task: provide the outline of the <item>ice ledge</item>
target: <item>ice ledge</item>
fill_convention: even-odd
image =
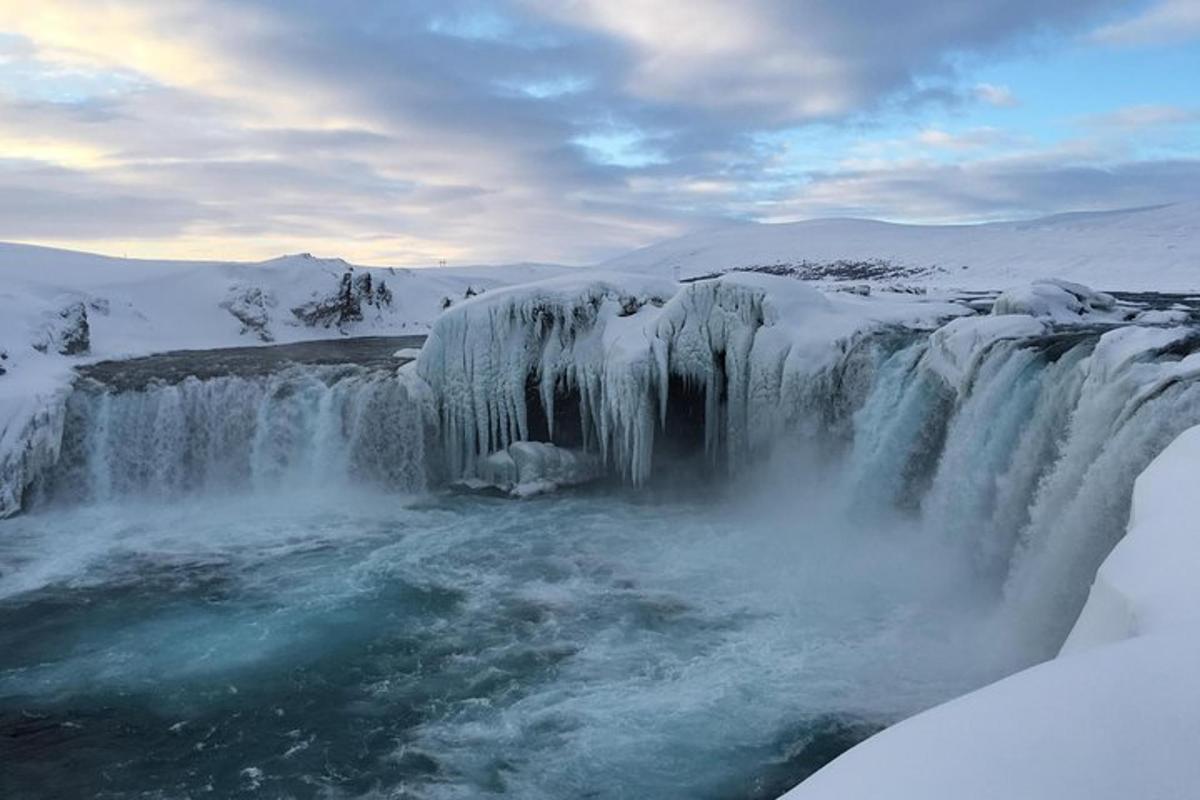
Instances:
[[[602,476],[603,468],[599,458],[593,454],[559,447],[549,443],[530,441],[519,441],[489,455],[479,463],[478,477],[463,480],[451,485],[469,491],[494,491],[518,498],[526,498],[554,491],[561,487],[578,485],[592,481]]]
[[[784,796],[788,800],[863,800],[881,798],[924,800],[1037,800],[1154,798],[1160,800],[1195,798],[1200,780],[1200,598],[1200,526],[1190,506],[1200,457],[1200,426],[1182,433],[1137,479],[1128,534],[1103,563],[1088,600],[1059,657],[902,722],[855,747]]]

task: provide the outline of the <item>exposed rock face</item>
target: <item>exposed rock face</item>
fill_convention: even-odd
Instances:
[[[274,337],[268,328],[271,317],[270,311],[276,306],[276,300],[271,293],[258,287],[235,287],[228,298],[219,305],[225,309],[242,324],[241,334],[253,333],[263,342],[274,342]]]
[[[90,349],[90,328],[86,306],[81,302],[77,302],[63,309],[59,315],[64,322],[61,331],[58,350],[62,355],[75,355],[87,353]]]
[[[64,355],[80,355],[90,351],[90,330],[86,305],[82,302],[73,302],[61,309],[56,316],[51,318],[45,326],[39,339],[33,343],[34,349],[44,353],[51,351]]]
[[[356,274],[352,268],[342,274],[337,292],[329,297],[318,299],[292,309],[293,314],[304,324],[313,327],[335,327],[342,331],[348,324],[364,320],[363,306],[381,308],[392,305],[393,295],[383,279],[376,284],[371,273],[365,271]]]

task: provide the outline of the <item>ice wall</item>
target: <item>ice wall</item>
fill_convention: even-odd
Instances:
[[[614,470],[637,484],[652,474],[655,437],[669,413],[672,378],[703,395],[705,450],[735,468],[783,430],[800,424],[829,369],[845,368],[855,335],[904,321],[915,324],[964,311],[944,304],[870,305],[848,297],[839,304],[798,281],[743,273],[681,287],[622,275],[552,281],[492,293],[448,311],[436,324],[418,362],[418,373],[429,383],[438,405],[448,465],[452,476],[473,476],[479,459],[529,436],[532,412],[545,416],[554,435],[555,406],[567,395],[577,400],[584,443],[597,449]]]
[[[56,464],[59,458],[66,402],[69,390],[64,386],[44,393],[34,392],[30,396],[0,399],[0,519],[16,514],[22,509],[24,496],[27,488]]]

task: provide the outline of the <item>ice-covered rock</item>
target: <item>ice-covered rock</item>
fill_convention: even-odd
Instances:
[[[803,401],[815,384],[810,378],[838,361],[841,343],[881,323],[963,313],[962,306],[904,303],[847,295],[834,299],[804,283],[768,275],[739,273],[681,286],[630,276],[598,273],[586,279],[559,279],[493,292],[451,308],[438,321],[418,360],[418,370],[437,396],[450,475],[472,477],[480,458],[530,436],[533,418],[543,419],[553,441],[557,404],[567,395],[578,403],[583,447],[598,452],[608,465],[637,484],[651,475],[655,435],[668,416],[672,378],[702,395],[705,448],[711,457],[721,453],[734,466],[768,443],[806,407]]]
[[[58,390],[52,390],[44,394],[35,392],[25,397],[15,396],[10,391],[0,391],[0,520],[21,511],[25,491],[33,482],[58,460],[61,445],[66,396],[69,391],[64,387]]]
[[[1047,331],[1046,323],[1022,314],[1017,315],[965,317],[953,320],[933,332],[930,337],[930,345],[925,357],[925,365],[943,378],[948,385],[960,393],[966,387],[989,347],[1004,340],[1023,339],[1041,335]]]
[[[277,303],[274,294],[257,286],[238,286],[231,287],[228,297],[220,303],[220,307],[228,311],[241,325],[240,334],[251,333],[264,342],[275,341],[270,329],[272,318],[272,311]]]
[[[72,301],[53,313],[48,315],[32,342],[33,349],[43,353],[52,352],[62,355],[72,356],[86,354],[90,349],[90,328],[86,304],[82,301]]]
[[[418,372],[429,384],[438,402],[448,470],[453,477],[473,477],[478,459],[530,437],[530,398],[539,404],[553,438],[555,400],[562,391],[578,392],[583,436],[603,454],[613,456],[635,474],[643,468],[637,457],[652,426],[656,407],[651,392],[656,375],[650,344],[658,308],[675,290],[674,285],[659,281],[597,275],[586,279],[564,278],[487,293],[451,308],[439,318],[417,361]]]
[[[1150,309],[1138,313],[1133,320],[1134,324],[1155,325],[1167,325],[1185,323],[1191,318],[1188,311],[1180,309]]]
[[[1005,315],[1022,314],[1048,319],[1060,323],[1078,322],[1099,316],[1110,316],[1116,307],[1116,300],[1110,295],[1095,291],[1084,285],[1056,279],[1036,280],[1029,284],[1008,289],[1000,294],[995,301],[992,311],[993,315]]]
[[[526,497],[551,491],[563,486],[576,485],[594,480],[603,474],[603,467],[597,455],[560,447],[545,442],[519,441],[482,459],[479,464],[477,483],[468,484],[469,488],[491,487],[518,497]]]

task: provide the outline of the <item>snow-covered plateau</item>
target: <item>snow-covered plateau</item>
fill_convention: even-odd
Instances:
[[[1186,505],[1200,462],[1200,205],[1179,205],[1015,223],[924,229],[848,220],[728,228],[651,248],[591,269],[543,265],[417,270],[364,268],[300,255],[256,265],[125,261],[14,245],[0,246],[0,518],[0,682],[0,726],[73,731],[22,753],[21,777],[71,792],[72,776],[49,771],[60,745],[136,765],[106,787],[121,798],[142,791],[324,791],[337,796],[700,797],[807,798],[1192,798],[1200,789],[1199,536]],[[169,787],[152,764],[174,764]],[[344,338],[341,358],[320,340]]]
[[[1196,292],[1196,266],[1200,261],[1200,200],[1125,210],[1066,214],[1026,221],[965,225],[906,225],[859,219],[822,219],[782,224],[736,224],[663,242],[605,262],[603,268],[687,279],[735,269],[771,270],[817,280],[984,289],[991,290],[1053,276],[1109,290]]]

